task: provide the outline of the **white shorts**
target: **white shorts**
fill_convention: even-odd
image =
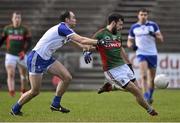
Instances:
[[[12,65],[13,65],[15,68],[17,64],[19,64],[25,67],[27,67],[27,61],[26,63],[27,59],[27,58],[26,54],[23,60],[20,60],[18,56],[13,55],[6,53],[5,60],[5,66]]]
[[[133,71],[129,68],[130,67],[126,64],[119,66],[104,72],[106,78],[109,82],[118,86],[125,87],[130,81],[131,80],[135,79],[135,77]]]

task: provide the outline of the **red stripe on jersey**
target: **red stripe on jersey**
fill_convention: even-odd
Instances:
[[[100,53],[103,66],[104,71],[108,70],[107,69],[107,57],[105,51],[105,49],[103,47],[99,46],[98,49],[99,53]]]
[[[6,45],[7,51],[10,47],[10,40],[9,35],[6,40]]]

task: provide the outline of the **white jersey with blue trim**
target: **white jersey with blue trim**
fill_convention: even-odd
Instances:
[[[57,49],[61,47],[66,43],[70,41],[70,39],[68,37],[76,33],[65,23],[63,22],[60,23],[52,27],[47,31],[46,32],[41,38],[33,49],[35,51],[45,60],[48,60]]]
[[[137,47],[138,47],[137,51],[136,52],[137,55],[141,54],[144,55],[157,55],[157,53],[156,42],[155,37],[154,37],[149,34],[150,30],[152,32],[160,32],[159,26],[154,22],[152,21],[148,21],[144,24],[136,23],[132,25],[129,31],[129,33],[128,38],[130,39],[134,39]]]

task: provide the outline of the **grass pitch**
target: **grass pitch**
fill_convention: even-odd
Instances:
[[[0,92],[0,122],[59,122],[130,122],[132,121],[137,122],[141,121],[142,122],[172,122],[180,122],[180,90],[157,90],[155,91],[153,107],[159,112],[159,116],[153,117],[147,114],[146,111],[137,104],[134,98],[130,93],[118,91],[108,93],[104,93],[99,95],[95,91],[89,92],[66,92],[62,100],[62,105],[67,108],[71,109],[71,113],[65,114],[58,112],[51,112],[49,107],[54,93],[52,92],[41,92],[41,94],[25,105],[21,111],[25,114],[21,117],[14,117],[9,114],[11,106],[16,102],[19,97],[19,93],[13,98],[9,96],[7,92]]]

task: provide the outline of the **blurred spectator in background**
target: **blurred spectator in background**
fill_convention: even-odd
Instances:
[[[129,34],[127,44],[128,47],[134,49],[132,50],[136,51],[136,55],[139,63],[141,79],[143,92],[144,94],[144,98],[151,104],[153,101],[152,97],[154,90],[154,78],[156,73],[157,63],[157,53],[156,42],[162,42],[164,41],[158,25],[155,22],[151,21],[148,20],[148,10],[144,8],[143,8],[138,11],[138,22],[132,25],[129,31]]]
[[[28,81],[27,76],[27,72],[26,57],[26,53],[30,47],[31,41],[31,33],[28,28],[21,23],[22,21],[21,13],[19,11],[15,11],[12,15],[12,24],[5,26],[1,35],[0,42],[0,47],[5,41],[6,45],[6,48],[5,65],[7,73],[7,83],[9,91],[10,96],[15,96],[15,70],[17,65],[19,71],[20,77],[21,87],[21,91],[23,94],[26,90],[27,82]]]

